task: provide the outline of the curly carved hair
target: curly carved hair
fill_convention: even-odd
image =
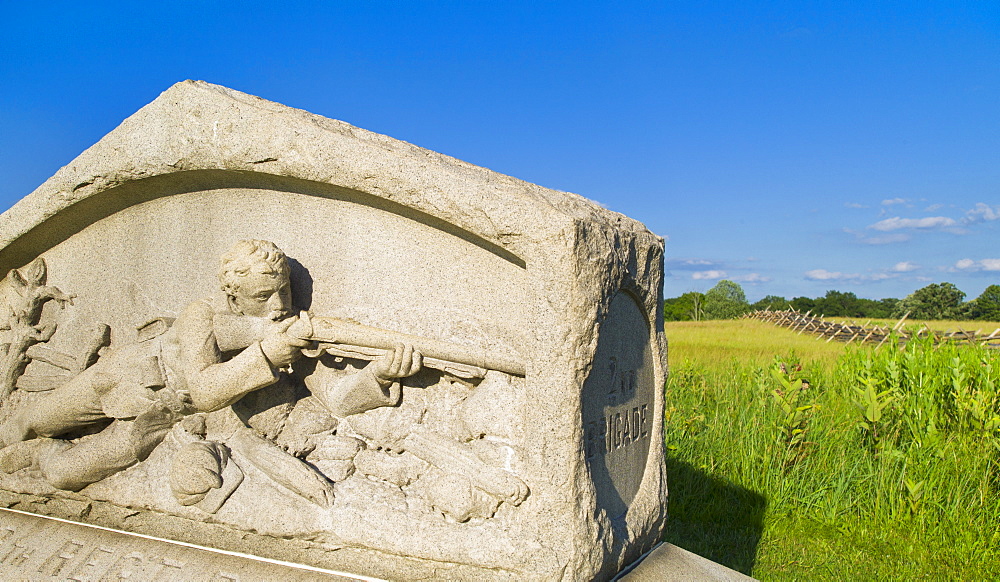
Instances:
[[[262,240],[240,240],[222,256],[220,265],[219,278],[222,290],[228,295],[234,295],[240,287],[241,279],[251,272],[287,278],[290,272],[287,257],[284,252],[271,242]]]

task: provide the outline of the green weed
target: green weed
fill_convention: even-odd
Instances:
[[[668,323],[672,365],[667,387],[668,415],[666,425],[671,492],[667,540],[761,579],[879,580],[912,579],[1000,579],[1000,353],[976,346],[936,345],[921,338],[901,347],[888,341],[880,347],[839,345],[834,353],[811,349],[801,336],[787,330],[718,325],[715,343],[728,346],[729,360],[714,354],[709,324],[678,332]],[[773,350],[766,360],[760,346]],[[733,332],[747,335],[734,341]]]
[[[794,465],[805,457],[809,443],[806,438],[809,421],[818,408],[817,404],[803,404],[805,393],[809,385],[795,375],[802,370],[800,365],[791,365],[778,361],[771,369],[771,376],[779,386],[772,390],[771,394],[781,413],[778,420],[779,442],[784,448],[784,464],[786,469]]]

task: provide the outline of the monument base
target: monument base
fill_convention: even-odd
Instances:
[[[630,566],[615,578],[615,581],[626,582],[658,582],[666,580],[677,582],[747,582],[755,579],[664,541]]]
[[[209,548],[19,511],[0,508],[0,578],[40,580],[88,580],[131,579],[173,581],[266,581],[279,579],[298,582],[327,581],[375,581],[381,579]],[[620,582],[637,582],[671,580],[742,582],[754,579],[669,543],[662,543],[617,577]]]
[[[60,551],[63,543],[83,539],[53,528],[22,542],[9,528],[16,518],[23,524],[33,520],[52,528],[57,524],[65,524],[69,531],[102,532],[128,540],[150,540],[149,559],[153,565],[158,556],[173,559],[173,551],[195,550],[194,556],[203,556],[194,571],[206,570],[204,576],[191,578],[186,571],[177,577],[169,577],[169,568],[163,571],[139,569],[127,579],[144,580],[371,580],[422,579],[476,580],[483,579],[516,580],[515,573],[488,570],[460,564],[445,564],[351,547],[332,548],[304,540],[286,539],[233,529],[221,524],[198,522],[156,512],[138,511],[103,502],[88,500],[72,493],[50,498],[0,491],[0,580],[11,579],[9,573],[19,573],[14,579],[49,580],[45,575],[28,565],[29,557]],[[251,575],[232,578],[214,574],[217,556],[228,556],[237,563],[246,563]],[[78,578],[82,580],[119,579],[111,561],[107,575]],[[288,574],[274,575],[261,564],[275,564],[291,569]],[[307,574],[313,571],[314,577],[296,577],[296,569]],[[118,548],[117,542],[102,542],[104,547]],[[144,560],[145,550],[135,550],[139,559]],[[77,579],[60,573],[58,580]],[[206,539],[215,547],[204,546]]]

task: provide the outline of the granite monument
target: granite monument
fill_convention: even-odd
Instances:
[[[663,241],[637,222],[574,194],[546,189],[375,133],[208,83],[188,81],[172,86],[0,217],[0,431],[0,507],[318,567],[389,579],[542,580],[608,579],[658,544],[665,524],[667,491],[662,434],[666,347],[662,329]]]

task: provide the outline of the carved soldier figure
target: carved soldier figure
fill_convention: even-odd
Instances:
[[[178,421],[190,414],[225,409],[248,394],[275,384],[312,344],[309,316],[292,312],[288,259],[274,244],[266,241],[240,241],[223,257],[219,276],[224,298],[200,300],[189,305],[169,328],[164,324],[162,334],[112,352],[44,398],[17,411],[0,429],[0,468],[9,472],[35,463],[46,480],[59,489],[78,490],[144,460]],[[356,391],[388,395],[388,387],[399,378],[411,375],[421,369],[421,355],[410,346],[400,345],[355,374],[330,387],[309,383],[322,403],[327,393],[345,394]],[[196,478],[183,493],[196,496],[217,485],[219,468],[203,462],[201,485]],[[273,455],[270,441],[242,436],[244,444],[251,443],[261,455]],[[69,440],[96,428],[98,432],[73,441]],[[320,494],[306,495],[323,504]],[[377,405],[395,404],[387,399]],[[198,465],[198,454],[190,457]],[[246,329],[258,330],[247,335]]]

